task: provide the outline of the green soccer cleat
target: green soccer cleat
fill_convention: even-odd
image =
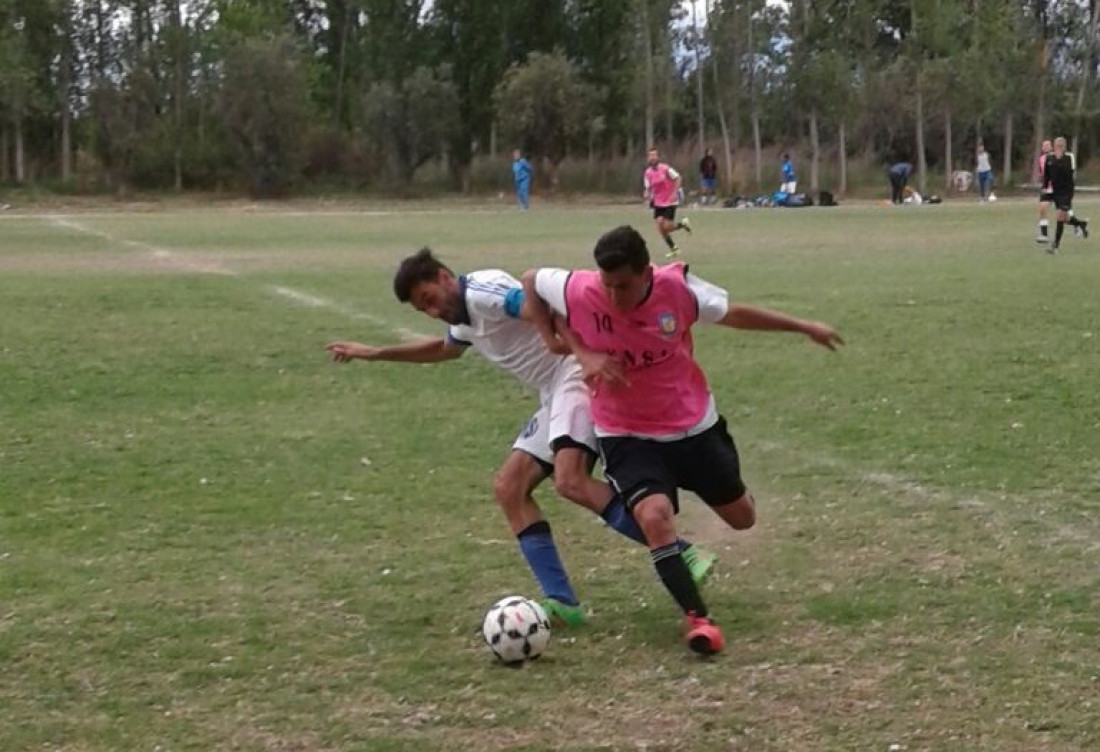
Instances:
[[[698,585],[703,583],[707,578],[717,559],[716,555],[693,543],[681,552],[683,558],[690,571],[693,581]]]
[[[552,624],[558,626],[577,627],[584,626],[587,622],[587,615],[582,605],[570,605],[552,598],[546,598],[541,604]]]
[[[673,246],[665,255],[666,259],[670,259],[677,258],[680,254],[680,250],[677,246]]]

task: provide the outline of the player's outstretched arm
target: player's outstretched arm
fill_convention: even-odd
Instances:
[[[427,338],[407,343],[389,346],[373,346],[351,341],[337,341],[329,343],[325,349],[331,353],[334,361],[344,363],[354,360],[406,362],[411,363],[434,363],[453,359],[461,356],[465,348],[441,338]]]
[[[835,351],[838,345],[843,345],[844,341],[834,328],[824,323],[800,319],[772,310],[748,305],[730,304],[726,314],[717,323],[732,328],[752,330],[777,331],[787,331],[805,334],[818,344]]]

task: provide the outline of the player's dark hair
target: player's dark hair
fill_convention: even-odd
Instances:
[[[410,301],[413,287],[418,283],[433,281],[437,278],[440,270],[452,271],[436,258],[427,246],[416,253],[404,259],[401,263],[394,277],[394,292],[399,302],[406,303]]]
[[[650,263],[650,256],[644,239],[640,233],[631,226],[623,225],[608,232],[599,238],[594,249],[594,256],[597,266],[605,272],[614,272],[627,267],[635,273],[642,273]]]

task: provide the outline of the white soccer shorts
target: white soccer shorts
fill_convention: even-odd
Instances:
[[[551,387],[544,392],[541,406],[530,419],[514,442],[513,447],[547,463],[553,463],[553,452],[552,445],[555,440],[566,437],[588,448],[596,455],[597,449],[595,430],[590,411],[588,386],[583,382],[581,368],[570,361],[564,364]]]

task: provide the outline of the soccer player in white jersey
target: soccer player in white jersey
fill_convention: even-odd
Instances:
[[[592,479],[591,472],[597,454],[595,434],[589,410],[589,396],[576,359],[548,351],[525,303],[521,283],[503,270],[485,270],[457,276],[426,248],[402,261],[393,281],[397,300],[449,325],[445,336],[380,347],[348,341],[331,342],[327,347],[336,361],[375,360],[434,364],[459,357],[470,347],[539,393],[540,405],[514,443],[509,456],[495,474],[492,491],[517,539],[522,553],[545,595],[544,604],[555,621],[577,626],[586,619],[556,548],[550,527],[531,494],[541,482],[552,475],[557,493],[601,516],[611,528],[641,544],[645,537],[622,501],[607,484]],[[678,542],[694,579],[702,580],[715,557],[683,540]]]

